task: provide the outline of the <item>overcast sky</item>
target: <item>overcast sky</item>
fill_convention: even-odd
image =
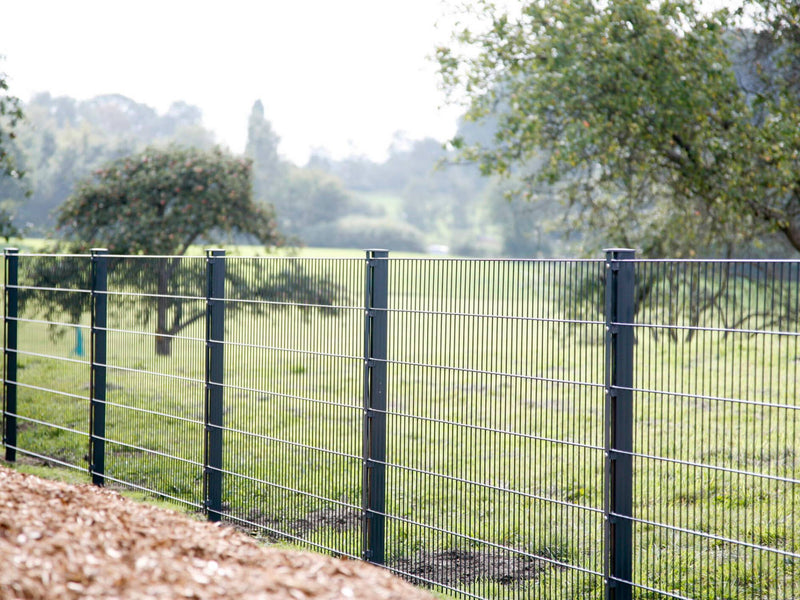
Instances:
[[[100,94],[119,93],[164,112],[173,101],[182,100],[202,108],[205,125],[216,133],[218,140],[238,153],[244,150],[248,116],[254,100],[261,99],[268,119],[282,139],[281,154],[302,165],[312,149],[323,148],[336,158],[354,154],[381,160],[398,130],[414,140],[428,135],[444,141],[454,133],[459,108],[445,105],[443,95],[438,90],[435,66],[429,58],[438,43],[449,40],[448,11],[454,0],[2,0],[3,25],[0,34],[0,69],[9,75],[10,92],[26,100],[42,91],[84,99]],[[707,6],[725,6],[726,0],[704,0]],[[514,4],[514,0],[500,0],[500,4]]]
[[[444,106],[432,62],[426,58],[433,53],[437,40],[447,40],[447,30],[435,26],[447,9],[439,0],[136,0],[22,0],[3,3],[0,53],[6,57],[0,67],[9,76],[10,92],[26,100],[39,91],[85,99],[99,94],[119,93],[164,112],[172,101],[182,100],[202,108],[205,125],[216,133],[219,140],[238,153],[244,149],[248,116],[254,100],[261,99],[268,119],[282,139],[281,154],[302,164],[313,148],[325,148],[335,157],[359,154],[381,159],[397,130],[412,138],[431,136],[444,140],[454,132],[458,109]]]

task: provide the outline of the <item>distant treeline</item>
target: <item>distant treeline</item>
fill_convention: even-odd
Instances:
[[[562,236],[553,226],[560,209],[554,198],[532,203],[506,199],[508,185],[482,176],[476,166],[456,163],[456,153],[435,139],[407,140],[398,134],[386,160],[379,163],[357,156],[338,161],[317,153],[302,168],[280,157],[280,139],[266,116],[262,102],[255,101],[249,120],[246,153],[252,160],[255,200],[275,205],[281,231],[297,244],[346,247],[387,246],[397,250],[421,251],[432,248],[462,255],[478,256],[501,255],[530,256],[558,254]],[[85,101],[41,92],[24,105],[25,119],[11,149],[26,174],[24,180],[0,179],[0,204],[14,215],[15,224],[28,236],[52,235],[53,211],[69,197],[78,181],[109,161],[138,151],[147,146],[173,144],[210,149],[216,142],[214,133],[203,125],[201,109],[184,102],[174,102],[164,114],[119,94],[99,96]],[[490,135],[486,126],[464,125],[460,134],[475,137]]]

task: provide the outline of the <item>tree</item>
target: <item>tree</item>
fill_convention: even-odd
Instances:
[[[184,261],[179,258],[194,244],[202,240],[235,234],[245,235],[265,245],[280,244],[272,208],[252,202],[251,161],[234,157],[219,149],[204,151],[187,148],[149,148],[140,153],[113,161],[79,183],[73,195],[57,210],[57,229],[70,241],[72,250],[85,250],[91,247],[107,247],[112,254],[147,254],[171,257],[157,262],[156,285],[156,353],[169,355],[173,336],[201,317],[194,313],[186,315],[181,301],[175,298],[174,290],[185,278],[180,276]]]
[[[730,255],[738,245],[778,232],[800,251],[800,114],[790,67],[762,69],[759,75],[769,81],[756,95],[742,88],[731,59],[739,35],[736,16],[724,10],[704,15],[692,0],[654,1],[539,0],[526,2],[515,16],[481,0],[475,9],[487,25],[479,34],[465,28],[456,32],[453,46],[438,48],[437,55],[444,84],[451,94],[466,97],[468,120],[496,119],[495,136],[490,144],[469,144],[458,138],[452,142],[469,159],[477,161],[485,173],[519,178],[521,195],[532,195],[540,182],[558,183],[579,228],[598,233],[602,244],[640,246],[648,256],[685,255],[698,251]],[[790,16],[797,28],[796,8],[790,1],[760,0],[765,14]],[[763,26],[760,34],[772,39],[784,56],[797,56],[798,43]],[[544,167],[528,170],[540,158]]]
[[[23,117],[23,113],[19,99],[9,94],[8,89],[7,75],[0,71],[0,181],[4,194],[14,194],[20,190],[19,180],[23,177],[24,172],[20,167],[20,157],[15,142],[17,128]],[[0,207],[0,237],[7,239],[19,233],[13,222],[10,214],[5,207]],[[12,182],[5,181],[8,179],[13,180]]]
[[[120,95],[105,95],[79,101],[65,96],[55,97],[47,93],[38,93],[25,106],[25,119],[18,131],[17,144],[24,161],[27,182],[32,193],[27,201],[16,208],[16,219],[43,236],[54,227],[54,210],[69,197],[76,183],[111,160],[132,154],[152,145],[178,144],[210,150],[215,146],[213,133],[202,126],[202,114],[199,108],[182,102],[174,102],[165,113],[159,114],[151,108]]]
[[[280,138],[272,128],[271,124],[265,117],[263,103],[257,99],[252,108],[248,123],[248,135],[245,153],[253,162],[253,178],[254,192],[257,199],[274,203],[276,194],[278,194],[286,177],[287,168],[278,153]]]
[[[338,178],[316,169],[308,168],[294,168],[290,170],[281,193],[274,198],[277,217],[281,230],[303,240],[308,231],[317,226],[331,223],[352,211],[353,203],[350,195],[344,188]]]

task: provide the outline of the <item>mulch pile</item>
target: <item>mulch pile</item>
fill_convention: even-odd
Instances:
[[[186,516],[129,500],[110,490],[87,485],[71,485],[43,479],[0,467],[0,599],[126,598],[130,599],[197,598],[376,600],[429,600],[433,597],[384,570],[358,561],[347,561],[314,554],[263,547],[244,534],[228,527],[193,520]]]

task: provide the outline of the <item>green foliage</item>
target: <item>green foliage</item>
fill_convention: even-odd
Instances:
[[[351,195],[345,190],[338,178],[319,170],[310,168],[299,169],[294,167],[289,172],[282,189],[274,198],[277,218],[281,231],[297,237],[306,243],[312,243],[308,236],[309,231],[316,226],[331,222],[350,213],[354,205]]]
[[[110,94],[79,101],[65,96],[54,97],[47,93],[36,94],[24,107],[26,119],[19,129],[18,148],[24,160],[32,195],[26,202],[18,206],[17,218],[28,230],[41,234],[48,233],[53,224],[52,212],[72,193],[75,183],[111,160],[132,154],[150,145],[164,145],[171,143],[211,150],[214,144],[212,133],[202,127],[201,111],[196,107],[182,102],[174,102],[164,114],[159,114],[150,107],[118,94]]]
[[[18,182],[25,172],[20,169],[20,161],[15,142],[18,127],[24,116],[19,99],[9,94],[6,74],[0,70],[0,201],[6,201],[9,191],[15,192],[21,189]],[[19,231],[13,224],[9,212],[5,206],[0,205],[0,236],[8,240],[11,236],[18,235]]]
[[[573,209],[574,224],[600,238],[598,244],[640,246],[648,255],[686,255],[698,250],[729,255],[737,245],[778,230],[800,250],[800,181],[797,176],[800,153],[798,97],[790,84],[797,71],[787,68],[762,69],[771,94],[759,94],[757,103],[739,83],[730,58],[737,33],[731,33],[736,18],[725,10],[703,15],[693,1],[620,0],[611,2],[552,0],[524,3],[518,15],[508,13],[483,0],[472,8],[486,25],[476,33],[464,27],[456,32],[453,47],[438,48],[437,55],[444,85],[452,94],[468,97],[467,119],[478,122],[489,117],[497,124],[494,138],[487,145],[457,138],[454,143],[467,159],[478,161],[483,173],[520,177],[522,195],[532,195],[540,182],[562,182],[561,195]],[[764,1],[777,16],[793,15],[791,2]],[[791,54],[798,45],[783,35],[777,45]],[[544,158],[541,168],[529,169],[532,160]],[[763,29],[764,35],[776,37],[775,30]]]
[[[272,128],[271,123],[265,118],[263,103],[258,99],[254,104],[249,118],[247,143],[245,153],[253,162],[254,196],[259,200],[275,203],[281,188],[287,176],[287,165],[279,158],[278,149],[280,138]]]
[[[167,148],[150,148],[140,153],[113,161],[94,173],[91,177],[79,183],[74,194],[58,209],[57,228],[81,248],[104,246],[113,253],[124,254],[183,255],[192,244],[203,238],[236,233],[248,235],[264,244],[273,245],[281,241],[271,208],[253,203],[250,160],[236,158],[218,149],[204,151],[188,148],[171,147]]]
[[[178,259],[196,242],[238,234],[248,236],[266,245],[281,243],[271,207],[253,203],[249,160],[234,157],[218,149],[207,151],[188,148],[153,148],[109,163],[79,184],[74,194],[58,210],[57,225],[69,241],[69,249],[79,251],[94,247],[105,247],[113,254],[140,254],[172,256],[151,266],[145,261],[116,261],[112,266],[125,281],[137,282],[138,292],[151,283],[155,311],[149,306],[138,311],[139,320],[146,323],[154,312],[156,323],[156,349],[159,354],[170,354],[172,337],[204,315],[203,311],[185,310],[184,300],[173,296],[187,296],[185,286],[199,279],[191,264]],[[38,300],[46,312],[61,306],[75,320],[86,309],[70,297],[57,294],[55,298],[43,296]],[[32,278],[36,285],[48,287],[47,282],[59,276],[60,261],[44,261]],[[82,271],[77,270],[73,278],[80,277]]]
[[[407,223],[389,219],[350,216],[331,223],[322,224],[317,227],[308,230],[304,239],[311,245],[325,247],[356,248],[385,248],[397,251],[423,252],[425,248],[424,237],[420,231]]]

